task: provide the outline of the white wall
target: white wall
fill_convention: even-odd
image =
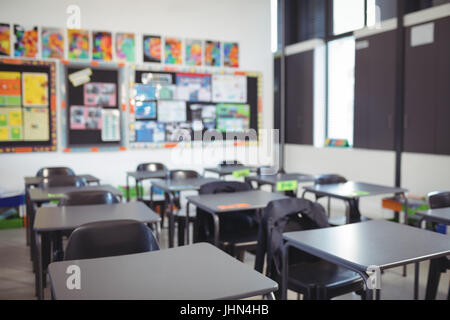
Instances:
[[[246,71],[257,71],[263,73],[263,125],[272,126],[273,120],[273,63],[270,45],[270,0],[129,0],[122,2],[107,0],[1,0],[0,5],[0,22],[12,23],[65,28],[67,18],[66,9],[69,4],[77,4],[81,9],[81,27],[90,30],[123,31],[135,32],[139,36],[144,33],[185,38],[206,39],[225,41],[238,41],[240,48],[240,69]],[[78,173],[90,173],[99,177],[104,183],[125,184],[125,172],[134,169],[138,163],[154,161],[166,163],[169,168],[192,167],[198,169],[202,166],[188,165],[184,166],[171,162],[170,150],[159,150],[88,153],[62,153],[60,140],[58,151],[53,153],[17,154],[0,154],[0,188],[14,189],[23,188],[23,176],[34,175],[39,168],[46,166],[63,165],[71,167]],[[140,59],[141,48],[137,47],[137,58]]]

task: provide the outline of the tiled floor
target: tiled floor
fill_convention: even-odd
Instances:
[[[32,266],[29,257],[29,248],[25,243],[25,229],[12,229],[10,230],[0,230],[0,299],[35,299],[34,292],[34,275],[32,271]],[[389,270],[383,274],[382,283],[382,299],[397,300],[413,299],[413,282],[414,268],[411,264],[408,268],[408,277],[402,277],[400,268]],[[437,299],[446,299],[449,286],[450,271],[442,275]],[[428,267],[428,262],[422,262],[420,270],[420,297],[422,300],[424,296]],[[160,242],[162,248],[167,248],[167,228],[162,231],[162,238]],[[253,268],[254,263],[254,256],[247,254],[244,262]],[[352,294],[347,294],[336,299],[359,299],[359,296]],[[290,292],[289,299],[297,299],[297,294]],[[47,299],[50,297],[49,288],[46,288],[45,295]]]

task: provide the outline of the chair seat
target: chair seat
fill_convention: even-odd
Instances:
[[[312,288],[317,287],[329,289],[332,289],[336,287],[340,287],[353,284],[358,282],[362,282],[362,278],[357,273],[339,266],[323,260],[319,261],[314,263],[302,263],[290,266],[289,267],[289,283],[295,285]]]

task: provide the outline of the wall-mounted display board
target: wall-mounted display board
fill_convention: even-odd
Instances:
[[[123,150],[122,137],[124,138],[122,112],[126,108],[125,104],[126,98],[121,93],[126,91],[125,85],[126,73],[124,66],[116,63],[69,63],[63,60],[62,78],[65,82],[65,89],[61,93],[62,108],[65,112],[62,123],[66,146],[65,151],[80,151]]]
[[[140,66],[132,68],[130,75],[129,132],[129,143],[132,148],[156,148],[172,147],[182,143],[190,147],[192,141],[201,141],[205,132],[212,131],[223,136],[223,140],[227,138],[226,132],[244,133],[251,129],[257,130],[261,127],[262,97],[262,78],[260,73],[212,71],[202,68],[173,68],[153,66]]]
[[[0,153],[7,152],[43,152],[56,150],[56,90],[55,86],[56,74],[55,62],[32,60],[6,59],[0,59]]]

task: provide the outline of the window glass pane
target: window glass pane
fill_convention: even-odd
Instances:
[[[365,9],[365,0],[333,0],[333,33],[336,35],[360,29],[364,27]]]
[[[354,84],[355,80],[354,76],[355,64],[355,41],[353,37],[347,37],[329,42],[329,49],[328,62],[329,66],[328,85],[328,121],[327,126],[328,138],[339,139],[347,139],[350,145],[353,145],[353,120],[354,98]]]

